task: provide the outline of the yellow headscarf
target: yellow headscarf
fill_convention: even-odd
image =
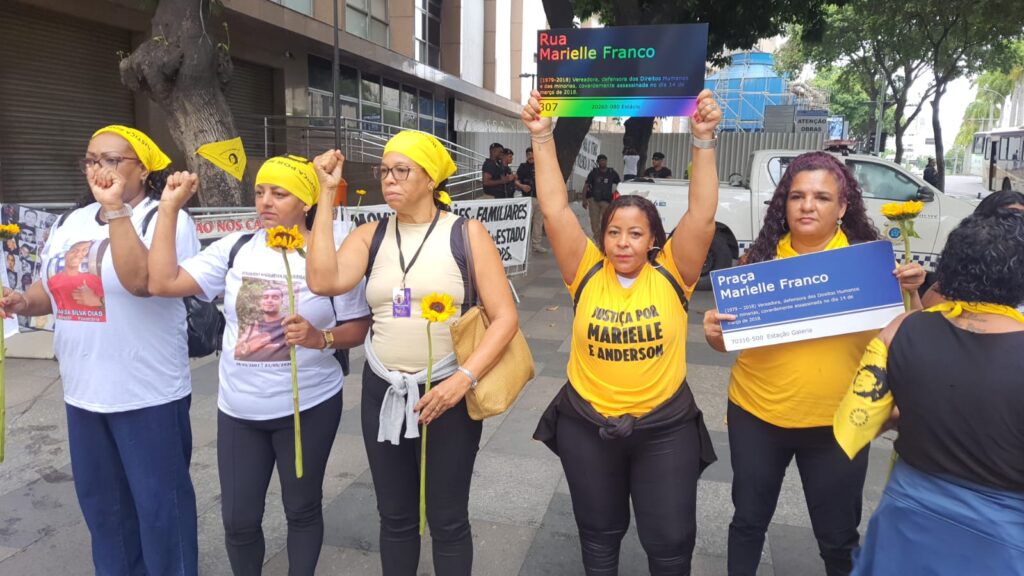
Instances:
[[[270,158],[264,162],[257,174],[255,184],[259,185],[263,184],[277,186],[288,191],[304,202],[307,206],[311,206],[317,202],[320,191],[320,184],[312,164],[309,160],[298,156],[288,155]]]
[[[450,154],[436,138],[426,133],[414,131],[402,131],[391,138],[385,147],[384,154],[395,152],[406,156],[422,167],[436,184],[440,184],[456,172],[456,166]]]
[[[144,167],[150,172],[160,171],[170,165],[171,161],[148,135],[136,129],[120,125],[110,125],[98,130],[93,134],[93,138],[103,133],[111,133],[123,137],[132,147]]]

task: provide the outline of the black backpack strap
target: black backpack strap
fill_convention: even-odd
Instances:
[[[236,241],[229,252],[228,265],[227,267],[229,271],[233,266],[236,257],[242,246],[251,240],[255,233],[248,233],[240,236]]]
[[[378,223],[373,235],[369,249],[367,266],[365,276],[368,279],[372,270],[376,256],[383,242],[387,229],[389,218],[386,216],[377,222]]]
[[[669,271],[660,265],[653,265],[654,270],[655,270],[667,279],[673,288],[683,307],[688,313],[689,306],[689,302],[685,295],[685,292],[682,287]]]
[[[152,220],[156,214],[158,210],[159,206],[155,206],[147,212],[142,221],[141,228],[141,232],[140,237],[145,237],[149,226]]]
[[[595,263],[587,272],[579,284],[573,296],[573,310],[575,311],[584,289],[591,279],[595,275],[604,267],[604,259],[602,259]]]
[[[77,208],[71,208],[59,216],[53,229],[54,231],[61,226],[67,219]]]

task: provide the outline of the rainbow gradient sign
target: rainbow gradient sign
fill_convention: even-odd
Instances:
[[[543,30],[538,32],[538,89],[543,98],[542,115],[556,117],[633,116],[689,116],[695,111],[697,95],[703,90],[708,32],[708,24],[680,24],[672,25]]]

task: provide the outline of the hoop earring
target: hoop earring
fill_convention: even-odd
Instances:
[[[840,228],[842,227],[843,222],[842,218],[838,218],[840,219],[837,219],[837,227]]]

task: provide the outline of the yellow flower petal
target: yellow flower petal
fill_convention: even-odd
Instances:
[[[445,205],[450,205],[452,201],[450,196],[446,191],[440,190],[442,191],[438,191],[438,201]]]
[[[296,225],[289,229],[279,225],[267,231],[267,246],[271,248],[279,248],[283,250],[298,250],[304,248],[304,239]]]
[[[421,313],[423,318],[430,322],[444,322],[455,313],[452,296],[442,293],[433,293],[421,300]]]
[[[357,195],[362,196],[366,195],[367,191],[364,189],[357,189],[355,192]]]
[[[919,201],[910,201],[899,203],[889,203],[882,206],[881,212],[887,219],[895,221],[909,220],[914,218],[923,210],[924,206],[923,202]]]

